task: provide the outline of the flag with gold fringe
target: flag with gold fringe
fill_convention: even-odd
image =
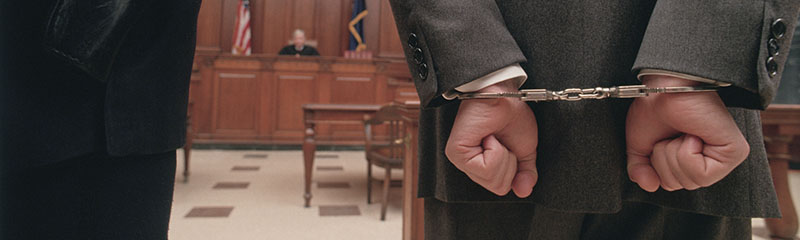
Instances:
[[[366,4],[364,0],[354,0],[353,5],[353,11],[351,20],[348,25],[348,28],[350,33],[349,50],[352,51],[361,51],[366,50],[366,45],[365,41],[363,37],[363,21],[367,14]]]

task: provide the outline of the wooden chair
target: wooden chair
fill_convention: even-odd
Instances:
[[[385,105],[372,116],[366,116],[364,121],[366,141],[365,142],[365,151],[367,162],[367,203],[371,204],[372,183],[375,181],[382,182],[383,188],[382,194],[381,221],[385,220],[388,200],[388,193],[391,182],[391,169],[402,169],[403,165],[405,143],[404,136],[405,130],[402,117],[398,111],[396,105]],[[385,175],[382,180],[372,178],[372,166],[374,165],[385,169]],[[388,139],[377,139],[374,132],[379,125],[385,126],[388,133]]]

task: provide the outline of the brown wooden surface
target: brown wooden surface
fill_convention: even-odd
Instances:
[[[360,104],[385,104],[405,95],[416,97],[388,0],[366,0],[368,13],[364,21],[364,37],[368,51],[372,52],[373,59],[346,59],[342,57],[349,45],[348,24],[351,16],[353,0],[251,0],[251,26],[253,37],[253,56],[231,56],[230,52],[238,0],[204,0],[198,18],[197,47],[190,99],[196,104],[192,124],[196,143],[271,144],[300,144],[304,140],[301,105],[309,103]],[[287,57],[274,55],[289,42],[293,30],[299,28],[305,30],[308,39],[316,42],[322,57]],[[320,126],[316,137],[346,144],[358,144],[352,139],[364,136],[359,128],[351,126]]]
[[[196,59],[196,70],[192,80],[190,97],[194,104],[192,123],[196,143],[298,144],[302,143],[304,132],[302,105],[310,103],[339,104],[386,104],[397,98],[417,97],[404,61],[381,59],[362,60],[333,57],[302,57],[266,55],[238,56],[198,52]],[[347,144],[360,144],[353,139],[363,139],[363,132],[359,126],[321,126],[317,131],[317,139]]]
[[[343,56],[349,45],[349,34],[347,28],[352,12],[352,0],[250,0],[253,54],[275,54],[283,47],[287,45],[293,30],[299,28],[305,30],[308,40],[314,40],[318,43],[317,48],[322,56]],[[198,50],[222,52],[227,53],[231,50],[237,5],[239,0],[204,0],[201,7],[198,20],[197,44]],[[367,50],[373,52],[375,57],[384,58],[402,58],[403,53],[388,0],[366,0],[368,13],[364,21],[364,36],[367,46]]]
[[[782,218],[769,218],[765,219],[767,227],[772,236],[784,239],[790,239],[796,235],[798,231],[798,219],[796,209],[793,203],[788,178],[788,161],[797,161],[800,157],[797,150],[792,148],[797,146],[800,141],[800,105],[791,105],[773,104],[766,111],[762,112],[762,123],[765,140],[773,181],[777,195]]]
[[[360,104],[356,105],[338,104],[303,104],[301,110],[303,113],[303,119],[299,122],[305,127],[304,132],[305,138],[302,145],[304,160],[304,206],[308,208],[312,197],[311,190],[311,186],[316,146],[319,143],[316,138],[317,130],[316,126],[320,124],[333,125],[347,125],[359,127],[363,127],[363,122],[366,117],[374,113],[380,109],[380,105],[370,105]],[[360,140],[363,145],[363,134]]]
[[[413,100],[403,100],[395,102],[400,106],[401,113],[404,117],[406,126],[406,146],[403,179],[403,229],[402,240],[424,240],[424,202],[422,198],[418,198],[418,135],[419,127],[418,123],[419,119],[419,101]]]
[[[193,143],[193,134],[191,130],[192,128],[191,124],[193,104],[192,102],[189,102],[187,107],[186,124],[186,139],[185,144],[183,147],[184,153],[183,182],[187,184],[190,173],[189,171],[190,169],[190,161],[191,151]]]

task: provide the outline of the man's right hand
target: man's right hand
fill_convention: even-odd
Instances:
[[[722,179],[747,158],[750,147],[717,93],[707,92],[703,93],[655,94],[649,97],[636,99],[629,108],[626,126],[628,160],[627,168],[630,179],[646,191],[653,192],[660,187],[668,191],[683,189],[691,190],[712,185]],[[690,86],[699,84],[698,82],[664,76],[646,76],[642,81],[649,87]]]
[[[538,139],[537,123],[533,113],[528,105],[519,99],[505,98],[498,99],[478,99],[462,101],[459,109],[445,149],[445,153],[449,160],[475,182],[497,195],[506,195],[512,188],[518,197],[526,197],[530,195],[538,177],[535,164]],[[478,92],[508,92],[517,91],[511,81],[504,81],[485,88]]]

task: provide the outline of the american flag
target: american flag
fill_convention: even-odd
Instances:
[[[250,11],[249,6],[249,0],[241,0],[239,4],[233,39],[232,53],[238,55],[242,54],[246,55],[250,55],[252,50],[251,43]]]

